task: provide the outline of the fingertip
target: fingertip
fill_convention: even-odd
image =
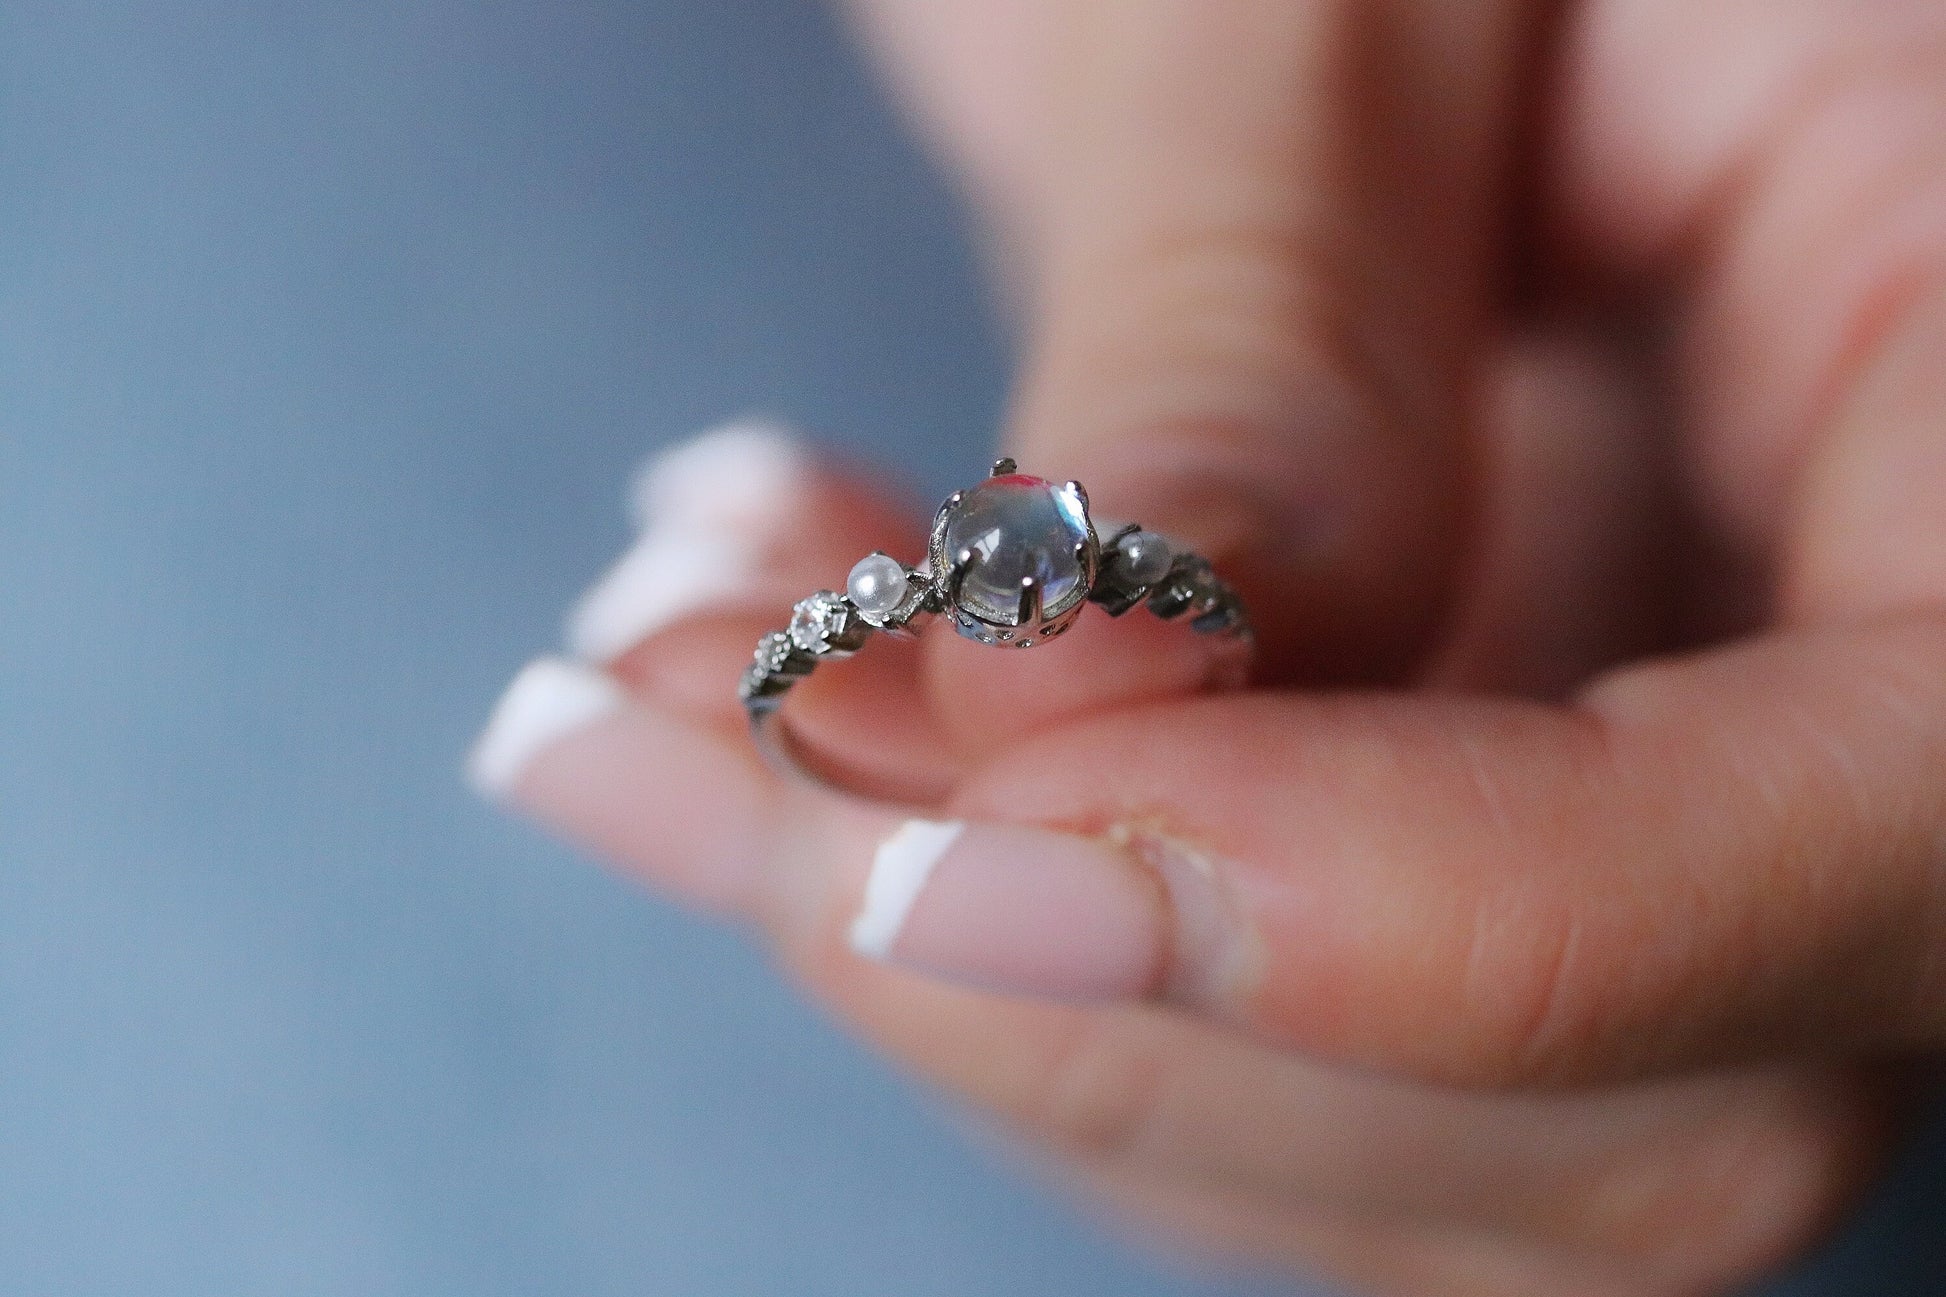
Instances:
[[[912,909],[930,879],[934,867],[966,828],[960,821],[940,822],[914,819],[906,822],[877,845],[861,906],[846,934],[853,952],[882,962],[889,959]]]
[[[727,737],[634,699],[613,679],[595,668],[558,658],[543,658],[521,670],[504,695],[468,760],[468,777],[484,796],[531,818],[677,900],[719,914],[747,909],[770,849],[775,787],[752,753],[739,751]]]
[[[651,638],[698,615],[773,604],[791,597],[765,570],[765,521],[755,518],[739,529],[708,518],[680,527],[664,522],[645,534],[571,607],[563,633],[570,654],[589,663],[610,664]]]
[[[847,933],[854,953],[958,984],[1006,994],[1076,1002],[1109,1002],[1144,998],[1156,988],[1169,944],[1158,889],[1139,863],[1107,842],[1037,828],[1000,824],[911,820],[879,842],[858,912]]]
[[[668,522],[713,519],[746,522],[789,509],[790,501],[816,473],[816,455],[800,430],[780,419],[762,415],[751,415],[726,422],[647,457],[634,472],[627,492],[631,517],[640,531]]]
[[[522,667],[497,701],[488,722],[468,754],[464,768],[470,785],[484,798],[498,801],[508,796],[532,762],[546,750],[620,707],[624,698],[618,685],[604,674],[560,657],[542,657]]]
[[[563,638],[570,655],[607,666],[659,634],[698,616],[773,608],[785,618],[794,602],[821,587],[839,588],[856,559],[877,548],[911,549],[915,530],[899,492],[821,448],[779,420],[748,417],[719,427],[650,455],[636,471],[627,495],[639,534],[620,558],[575,602],[566,619]]]

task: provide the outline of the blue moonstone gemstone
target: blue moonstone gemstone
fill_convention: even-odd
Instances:
[[[1017,473],[992,477],[965,492],[945,518],[944,553],[949,566],[960,553],[971,550],[975,560],[958,588],[958,608],[986,622],[1009,627],[1018,625],[1022,583],[1031,576],[1039,583],[1043,621],[1061,615],[1087,596],[1084,564],[1076,551],[1086,543],[1089,533],[1084,503],[1065,489],[1040,478]]]

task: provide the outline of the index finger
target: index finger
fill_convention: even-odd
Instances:
[[[1053,733],[987,770],[956,804],[952,832],[882,848],[867,899],[900,896],[899,912],[860,922],[875,935],[865,952],[944,977],[1055,998],[1163,998],[1325,1057],[1458,1084],[1561,1084],[1624,1077],[1753,1056],[1901,1049],[1938,1042],[1946,1022],[1946,618],[1930,615],[1746,646],[1612,676],[1571,707],[1480,700],[1258,695],[1132,710]]]

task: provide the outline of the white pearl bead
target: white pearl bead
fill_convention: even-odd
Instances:
[[[908,585],[905,569],[897,560],[882,554],[872,554],[859,561],[850,572],[847,582],[847,594],[853,604],[867,616],[884,617],[897,609],[906,598]]]
[[[1129,579],[1140,585],[1149,585],[1161,580],[1169,571],[1174,559],[1173,549],[1167,540],[1153,532],[1138,531],[1125,538],[1119,546],[1120,562]]]

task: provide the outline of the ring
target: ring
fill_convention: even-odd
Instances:
[[[983,483],[951,494],[934,515],[927,560],[913,568],[880,551],[866,556],[851,569],[844,592],[820,591],[796,604],[787,629],[763,635],[738,687],[757,745],[776,768],[834,786],[841,782],[819,769],[781,721],[779,710],[788,692],[823,662],[849,658],[875,634],[909,638],[931,616],[946,616],[961,635],[985,644],[1026,650],[1064,635],[1091,601],[1118,617],[1143,604],[1160,619],[1189,618],[1192,630],[1234,647],[1229,675],[1239,684],[1247,670],[1253,633],[1240,598],[1203,557],[1179,550],[1161,535],[1133,524],[1118,527],[1104,540],[1096,533],[1085,488],[1073,480],[1060,485],[1018,472],[1013,459],[1000,459]]]

